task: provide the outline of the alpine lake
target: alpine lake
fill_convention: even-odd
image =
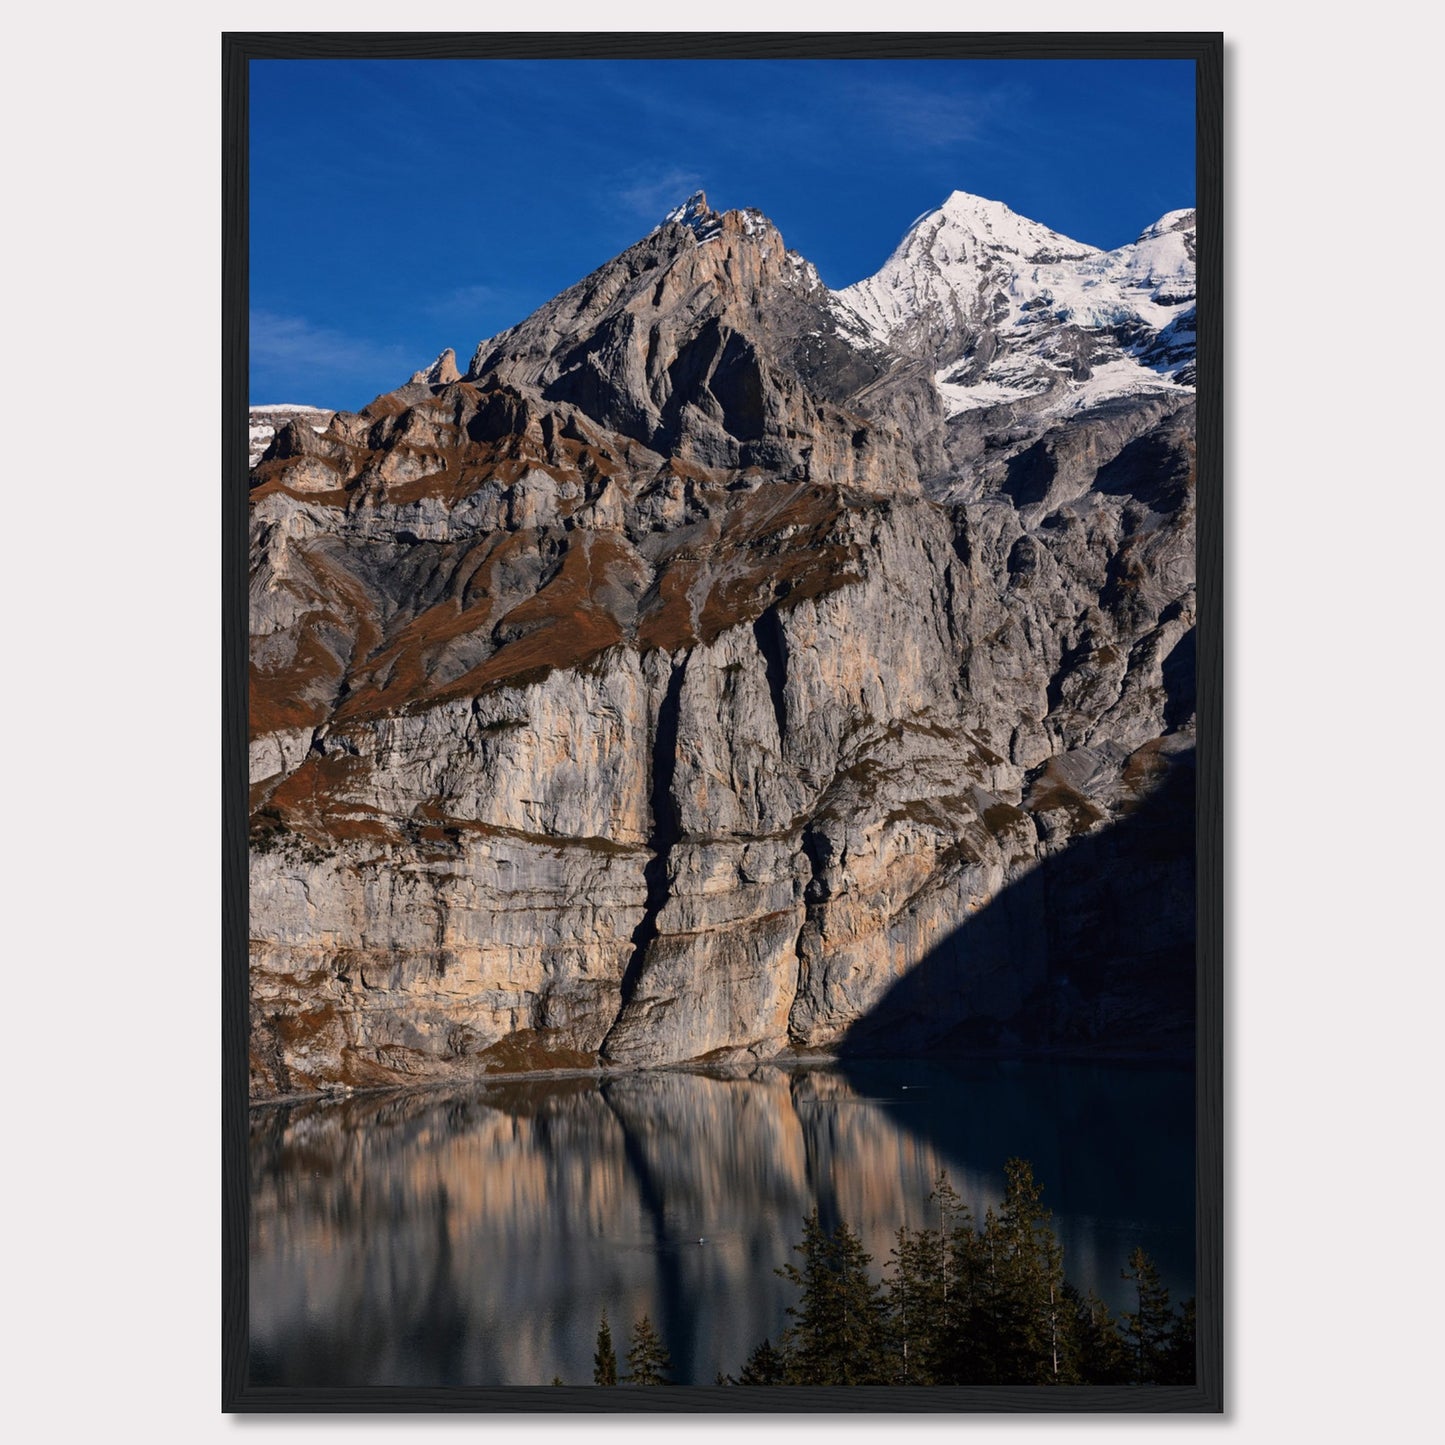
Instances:
[[[930,1223],[929,1193],[944,1171],[979,1221],[1003,1199],[1005,1160],[1027,1158],[1052,1213],[1068,1279],[1121,1312],[1132,1300],[1120,1273],[1135,1245],[1151,1255],[1176,1303],[1194,1294],[1194,1073],[1191,1064],[1032,1058],[954,1063],[877,1061],[760,1067],[748,1074],[660,1070],[624,1075],[494,1081],[462,1090],[415,1090],[257,1107],[251,1111],[250,1330],[253,1385],[433,1387],[590,1384],[599,1318],[606,1310],[620,1357],[632,1322],[647,1313],[663,1337],[678,1384],[709,1385],[739,1367],[764,1336],[777,1342],[797,1291],[778,1275],[814,1206],[826,1229],[846,1219],[883,1273],[899,1227]]]

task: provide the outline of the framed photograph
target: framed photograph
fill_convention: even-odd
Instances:
[[[1222,1409],[1222,38],[1216,34],[230,34],[222,37],[225,119],[224,1279],[223,1408],[228,1411],[1218,1411]]]

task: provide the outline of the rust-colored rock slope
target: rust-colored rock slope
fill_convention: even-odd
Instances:
[[[757,1058],[791,1050],[1179,1046],[1190,1038],[1193,976],[1193,397],[1173,327],[1068,322],[1012,329],[998,307],[942,312],[895,339],[830,291],[757,212],[712,213],[702,198],[511,331],[482,344],[464,375],[450,353],[359,413],[285,418],[251,475],[252,1076],[254,1097],[521,1070]],[[976,352],[1003,367],[1013,346],[1034,371],[1026,397],[938,380]]]

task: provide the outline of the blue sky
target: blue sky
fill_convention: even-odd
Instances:
[[[1105,247],[1121,245],[1166,211],[1194,204],[1193,63],[1169,61],[443,61],[252,61],[251,66],[251,396],[254,403],[297,402],[356,409],[453,345],[464,369],[476,341],[506,328],[642,236],[691,191],[704,188],[714,209],[758,206],[835,288],[877,271],[914,219],[958,188],[995,199],[1078,240]]]

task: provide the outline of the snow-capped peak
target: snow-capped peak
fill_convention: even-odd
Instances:
[[[1140,242],[1172,233],[1196,229],[1196,213],[1193,207],[1169,212],[1143,231],[1138,238]]]
[[[938,209],[918,218],[879,273],[835,294],[842,306],[853,312],[874,339],[893,344],[905,333],[923,329],[937,341],[940,328],[956,330],[967,325],[969,316],[998,310],[998,295],[1008,296],[1014,279],[1031,269],[1098,256],[1097,248],[1081,243],[1017,214],[1002,202],[955,190]]]
[[[690,224],[698,217],[712,214],[707,202],[706,193],[702,190],[697,190],[687,200],[667,213],[664,219],[664,224],[678,223]]]
[[[699,241],[709,239],[718,233],[721,218],[708,205],[705,192],[698,190],[680,205],[668,212],[660,226],[655,228],[653,234],[664,226],[672,224],[680,224],[693,231]]]
[[[937,211],[923,217],[914,229],[935,218],[942,218],[944,225],[938,229],[969,232],[993,247],[1017,252],[1027,258],[1043,252],[1052,258],[1064,255],[1084,255],[1093,253],[1097,248],[1071,239],[1015,212],[1004,203],[962,191],[953,191]]]
[[[841,333],[864,348],[877,343],[911,353],[935,367],[935,381],[951,414],[1033,397],[1050,406],[1091,404],[1108,396],[1187,384],[1192,375],[1192,305],[1194,298],[1194,212],[1171,211],[1145,230],[1135,242],[1109,251],[1078,242],[985,197],[954,190],[939,208],[918,218],[880,272],[832,295]]]

